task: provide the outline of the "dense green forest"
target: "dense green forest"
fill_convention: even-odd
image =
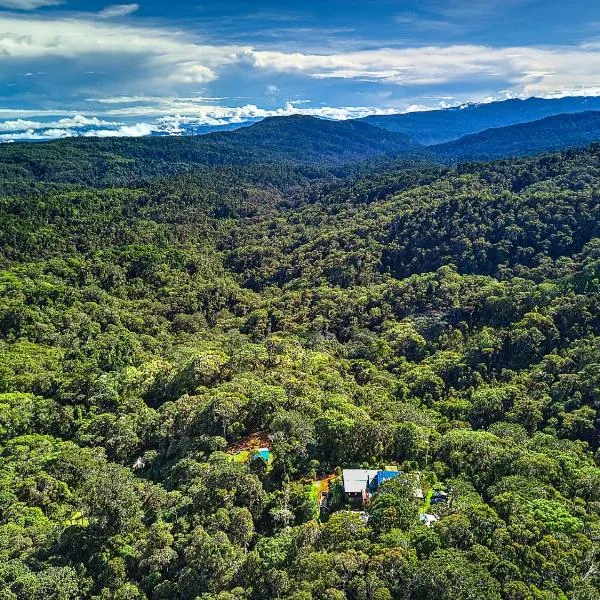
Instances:
[[[257,155],[244,166],[202,167],[182,140],[74,141],[38,146],[5,146],[0,154],[0,600],[259,600],[596,600],[600,591],[600,147],[532,158],[449,167],[403,160],[342,165],[355,154],[351,147],[336,165],[301,164],[302,138],[289,161],[263,165]],[[348,510],[341,492],[340,468],[398,466],[403,474],[379,487],[362,513]],[[253,433],[272,451],[267,462],[240,451]],[[320,511],[318,488],[325,477],[331,489],[329,510]],[[148,159],[148,147],[163,143],[165,155]],[[448,502],[430,503],[434,491],[446,491]],[[428,527],[419,516],[426,511],[438,520]],[[426,498],[411,493],[417,478]]]

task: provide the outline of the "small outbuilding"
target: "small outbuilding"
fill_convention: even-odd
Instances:
[[[343,478],[344,494],[347,502],[356,505],[361,506],[367,502],[370,496],[376,492],[382,484],[395,478],[403,474],[401,470],[355,469],[343,469],[342,474]],[[414,491],[414,497],[418,499],[423,499],[423,492],[419,485],[415,484]]]
[[[428,527],[431,527],[435,522],[439,521],[439,517],[435,515],[430,514],[426,513],[422,513],[420,516],[420,521]]]

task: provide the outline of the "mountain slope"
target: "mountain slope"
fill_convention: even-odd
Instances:
[[[230,133],[225,139],[228,143],[232,140],[251,147],[256,151],[267,153],[276,152],[282,157],[295,161],[309,162],[327,159],[337,162],[360,159],[375,155],[388,154],[392,155],[418,148],[420,146],[403,133],[385,131],[366,123],[355,121],[334,121],[297,115],[286,117],[270,117],[248,128],[240,129]]]
[[[525,100],[517,99],[441,110],[382,116],[366,116],[362,121],[390,131],[404,132],[413,139],[423,144],[429,145],[442,143],[491,128],[502,127],[541,119],[545,117],[565,113],[575,113],[593,110],[600,110],[600,98],[592,97],[568,97],[557,99],[530,98]]]
[[[592,111],[582,113],[551,116],[537,121],[488,130],[453,141],[428,148],[429,152],[438,159],[451,162],[475,160],[480,161],[511,157],[526,156],[570,148],[584,147],[594,142],[600,141],[600,112]]]
[[[38,144],[18,143],[0,146],[0,177],[25,179],[25,172],[37,180],[50,181],[83,182],[90,184],[126,182],[162,175],[183,172],[197,167],[269,165],[314,165],[332,167],[371,158],[395,156],[420,147],[403,133],[389,132],[367,124],[349,121],[330,121],[304,116],[270,118],[250,126],[232,131],[176,138],[155,137],[98,139],[94,138],[78,138]]]
[[[498,159],[513,156],[524,156],[563,149],[582,147],[600,140],[600,112],[591,112],[557,115],[536,121],[488,130],[445,143],[426,147],[420,145],[403,133],[387,131],[360,121],[330,121],[304,116],[276,117],[233,131],[177,138],[146,137],[133,139],[125,138],[98,139],[92,138],[79,138],[39,144],[20,143],[0,146],[0,175],[4,187],[9,180],[16,186],[27,182],[58,182],[91,185],[125,185],[158,177],[175,175],[197,170],[204,172],[216,168],[244,169],[262,167],[273,169],[307,167],[317,177],[316,170],[348,174],[350,170],[371,171],[374,163],[398,158],[405,167],[437,162],[443,164],[450,162]]]

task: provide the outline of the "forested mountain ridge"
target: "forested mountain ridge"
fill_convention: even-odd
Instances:
[[[148,137],[135,139],[117,138],[104,139],[78,138],[38,144],[23,143],[0,145],[0,186],[24,193],[26,187],[64,183],[105,187],[141,185],[156,178],[178,176],[195,172],[191,177],[216,182],[224,178],[235,185],[236,179],[257,181],[266,178],[278,189],[293,170],[295,181],[323,180],[387,170],[391,166],[396,173],[399,165],[412,171],[417,166],[488,160],[517,156],[531,156],[543,152],[582,147],[600,140],[600,112],[589,111],[572,114],[562,114],[531,122],[488,130],[439,145],[422,146],[403,133],[386,131],[361,121],[331,121],[305,116],[272,117],[238,130],[177,138]],[[222,174],[214,178],[215,168]]]
[[[186,159],[169,173],[172,155],[188,145],[175,139],[127,142],[75,142],[1,148],[0,250],[0,598],[10,600],[51,599],[354,600],[596,600],[600,589],[600,469],[598,465],[600,389],[600,160],[598,147],[493,163],[446,167],[398,160],[376,165],[325,167],[295,163],[206,166]],[[375,491],[363,514],[346,510],[339,468],[398,466],[404,473]],[[251,459],[250,434],[270,446],[270,460]],[[328,510],[319,511],[321,482],[332,482]],[[156,142],[167,142],[163,161],[144,153]],[[106,167],[95,166],[98,148],[107,148]],[[435,491],[448,493],[448,502],[432,503]],[[142,156],[127,159],[128,148],[138,148]],[[420,519],[423,512],[435,518],[429,527]],[[412,493],[417,480],[425,498]]]
[[[204,135],[166,138],[146,137],[133,139],[123,138],[98,139],[94,138],[77,138],[36,144],[20,143],[0,145],[0,173],[3,183],[7,180],[63,182],[103,185],[130,183],[162,175],[170,175],[188,171],[194,168],[235,167],[274,165],[319,166],[326,165],[330,168],[363,160],[393,157],[407,153],[421,147],[402,133],[388,132],[364,123],[348,121],[329,121],[312,117],[292,116],[268,118],[251,126],[232,131],[212,133]]]
[[[442,161],[461,162],[472,160],[491,160],[516,156],[525,156],[570,148],[585,147],[600,140],[600,112],[589,111],[573,114],[564,114],[552,116],[535,121],[488,130],[461,138],[457,140],[428,148],[429,152]]]
[[[373,115],[361,119],[370,124],[391,131],[403,132],[415,140],[425,145],[431,145],[443,143],[492,128],[499,128],[542,119],[553,115],[575,113],[600,110],[600,97],[566,97],[550,99],[538,98],[518,99],[467,105],[439,110],[419,111],[402,114],[386,115]]]

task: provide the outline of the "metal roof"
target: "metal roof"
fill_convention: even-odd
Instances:
[[[377,476],[378,470],[374,469],[344,469],[343,473],[344,493],[361,493],[368,488],[367,487],[371,480]]]

